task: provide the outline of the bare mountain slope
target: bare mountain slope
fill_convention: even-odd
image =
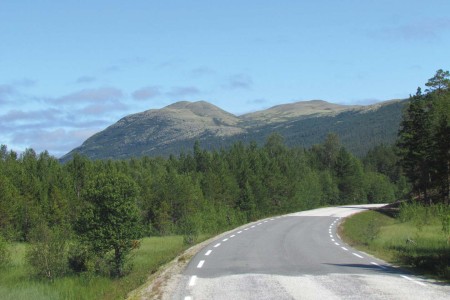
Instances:
[[[65,162],[76,152],[94,159],[116,159],[147,155],[151,156],[175,154],[190,151],[195,140],[201,141],[203,147],[210,149],[228,146],[237,141],[264,143],[267,136],[274,132],[282,134],[286,140],[286,144],[307,147],[322,141],[329,132],[335,132],[340,136],[343,144],[356,154],[362,154],[377,143],[391,143],[395,138],[399,124],[404,101],[390,101],[368,106],[350,106],[333,104],[319,100],[315,100],[276,106],[263,111],[247,114],[238,117],[204,101],[192,102],[185,101],[175,103],[161,109],[154,109],[127,116],[86,140],[80,147],[76,148],[60,159]]]
[[[304,117],[332,115],[345,111],[362,108],[362,106],[352,106],[335,104],[320,100],[313,100],[309,101],[305,101],[292,103],[288,104],[278,105],[265,110],[247,114],[241,116],[241,119],[250,123],[254,123],[258,124],[263,123],[274,123],[283,122],[294,119]]]

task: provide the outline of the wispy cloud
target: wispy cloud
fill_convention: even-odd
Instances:
[[[251,77],[245,74],[235,74],[237,75],[230,76],[227,83],[221,86],[225,89],[233,90],[240,89],[251,89],[253,84],[253,81]]]
[[[28,111],[18,110],[12,110],[5,114],[0,117],[2,122],[7,122],[28,121],[45,120],[50,121],[58,119],[62,112],[60,110],[49,108],[51,109],[37,110]]]
[[[122,99],[124,96],[122,91],[116,88],[110,87],[102,87],[104,88],[86,89],[80,90],[64,96],[54,99],[53,102],[60,104],[73,104],[82,102],[87,103],[92,103],[108,101],[116,101]]]
[[[105,73],[113,73],[120,72],[122,70],[120,66],[116,65],[110,65],[112,66],[108,66],[102,69],[104,70],[101,70]]]
[[[14,86],[18,87],[22,87],[27,88],[35,86],[37,83],[38,82],[34,80],[29,78],[22,78],[24,79],[16,80],[13,83]]]
[[[393,27],[385,27],[378,30],[368,32],[369,37],[378,39],[389,40],[417,41],[427,41],[427,42],[440,40],[441,33],[447,31],[450,27],[450,18],[443,18],[445,19],[427,20],[421,20],[414,23],[405,24]]]
[[[96,78],[92,76],[80,76],[75,82],[75,83],[80,84],[84,84],[91,83],[96,81]]]
[[[81,145],[81,143],[100,129],[101,128],[91,129],[81,129],[69,130],[61,128],[53,129],[39,129],[39,128],[14,133],[12,137],[12,141],[14,144],[23,146],[23,148],[30,147],[36,151],[41,152],[47,149],[52,149],[52,155],[59,157],[68,152],[68,149],[72,149]]]
[[[167,93],[168,96],[175,98],[179,98],[193,96],[200,94],[200,90],[197,88],[192,86],[189,86],[185,87],[174,87],[168,92]]]
[[[208,67],[203,66],[194,69],[190,72],[192,76],[197,77],[210,76],[215,74],[216,72],[210,68]]]
[[[84,115],[88,115],[97,116],[101,115],[115,111],[123,111],[127,109],[128,107],[124,104],[118,101],[113,101],[115,102],[105,103],[98,103],[89,105],[77,111],[80,113]]]
[[[164,61],[156,65],[157,70],[158,69],[175,68],[179,67],[180,66],[184,63],[184,60],[180,59],[172,59],[170,60]]]
[[[4,103],[8,101],[9,96],[15,93],[15,90],[13,86],[8,84],[0,84],[0,103]]]
[[[253,104],[257,105],[266,104],[268,103],[268,100],[263,98],[259,98],[257,99],[249,100],[245,103],[249,104]]]
[[[157,97],[161,95],[161,88],[158,86],[147,86],[133,92],[132,95],[133,99],[138,100],[146,100],[151,99]]]

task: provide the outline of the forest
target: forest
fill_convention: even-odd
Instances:
[[[440,70],[427,84],[429,90],[423,95],[420,90],[412,97],[404,113],[397,145],[380,145],[370,150],[364,158],[357,158],[342,146],[337,135],[330,133],[324,141],[309,148],[287,147],[282,136],[276,133],[270,135],[262,147],[255,142],[246,145],[239,141],[226,149],[207,151],[197,141],[191,152],[165,158],[142,157],[123,160],[91,160],[77,154],[69,161],[63,164],[47,152],[37,153],[30,148],[19,155],[2,144],[0,151],[0,266],[8,263],[8,243],[23,242],[28,244],[27,260],[34,275],[50,279],[76,273],[90,272],[113,277],[121,277],[127,273],[127,257],[131,250],[138,247],[140,238],[150,236],[182,235],[186,244],[194,244],[199,234],[214,234],[265,217],[330,205],[373,203],[389,203],[399,199],[415,199],[424,203],[449,202],[450,110],[448,72]]]
[[[146,157],[126,160],[91,160],[78,155],[64,165],[46,152],[37,154],[31,148],[19,155],[2,145],[0,152],[0,231],[3,242],[26,242],[32,245],[27,257],[39,276],[50,278],[72,272],[98,272],[113,276],[123,276],[126,253],[138,245],[139,238],[146,236],[182,234],[187,243],[193,243],[199,233],[213,234],[264,217],[329,205],[352,203],[390,202],[406,193],[409,187],[396,164],[396,157],[391,147],[380,146],[372,150],[362,162],[341,146],[336,135],[330,134],[324,142],[309,149],[286,147],[281,136],[273,133],[262,148],[253,143],[247,146],[237,143],[227,150],[213,151],[203,150],[198,142],[194,145],[193,152],[166,159]]]

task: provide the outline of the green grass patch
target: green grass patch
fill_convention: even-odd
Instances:
[[[368,211],[349,217],[344,221],[339,230],[343,240],[352,246],[381,258],[391,263],[396,264],[414,271],[420,274],[424,274],[436,278],[450,281],[450,245],[448,241],[448,236],[440,222],[440,216],[427,213],[427,220],[417,221],[417,218],[403,219],[399,217],[393,218],[376,211]]]
[[[131,261],[133,265],[132,271],[127,275],[119,279],[113,279],[97,276],[91,274],[71,275],[56,279],[52,282],[45,280],[40,280],[35,277],[30,276],[31,272],[25,261],[26,244],[13,244],[10,249],[12,254],[10,263],[0,271],[0,299],[73,299],[124,299],[128,293],[138,287],[146,281],[151,274],[157,271],[159,267],[170,261],[185,249],[182,236],[169,236],[167,237],[160,237],[144,238],[139,249],[133,250]],[[201,240],[207,237],[202,235]]]

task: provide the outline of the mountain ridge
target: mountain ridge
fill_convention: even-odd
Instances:
[[[375,136],[370,139],[377,140],[388,137],[387,141],[392,140],[393,133],[397,132],[404,100],[392,100],[364,106],[360,105],[347,105],[335,104],[322,100],[310,100],[278,105],[267,109],[237,116],[222,109],[206,101],[182,101],[174,103],[160,109],[152,109],[126,116],[84,141],[82,145],[74,149],[62,157],[61,161],[67,161],[75,153],[80,153],[94,159],[120,159],[146,155],[153,156],[166,156],[183,152],[190,151],[195,140],[201,141],[205,148],[210,149],[226,147],[239,140],[246,142],[255,141],[261,144],[270,132],[279,132],[284,136],[288,145],[311,146],[319,137],[323,137],[329,132],[336,132],[343,138],[343,142],[349,142],[352,138],[361,139],[361,133],[356,132],[349,137],[346,131],[351,132],[355,129],[346,126],[350,124],[359,123],[368,128],[360,130],[365,131],[364,136],[368,136],[370,131],[374,131]],[[379,119],[390,110],[393,114],[387,122]],[[373,122],[371,125],[363,120],[372,118]],[[368,114],[372,117],[360,118],[364,114]],[[362,142],[355,140],[355,144]],[[341,123],[332,123],[336,121]]]

